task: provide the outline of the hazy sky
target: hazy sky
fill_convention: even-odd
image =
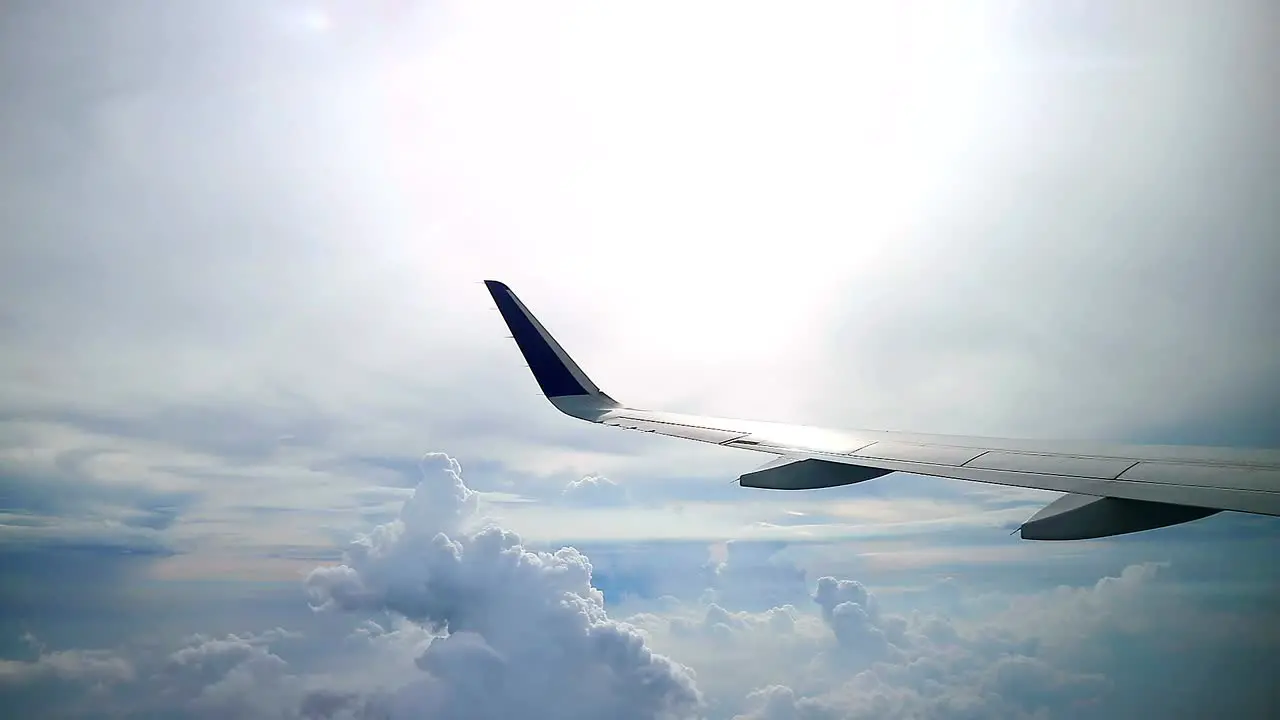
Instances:
[[[1262,717],[1275,705],[1268,662],[1280,648],[1276,521],[1230,514],[1113,541],[1036,544],[1007,534],[1055,494],[894,475],[856,487],[788,494],[743,490],[728,483],[768,457],[590,426],[559,415],[539,394],[480,280],[507,281],[608,394],[639,407],[837,426],[977,434],[1280,447],[1280,205],[1276,13],[1264,3],[1108,2],[615,3],[27,0],[0,8],[0,701],[36,715],[87,717],[829,718]]]

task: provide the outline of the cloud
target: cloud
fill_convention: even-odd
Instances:
[[[592,507],[625,506],[631,503],[630,494],[626,487],[606,477],[595,475],[588,475],[579,479],[571,480],[564,488],[561,495],[563,502],[572,505]]]
[[[1107,636],[1139,618],[1146,611],[1128,598],[1147,602],[1168,590],[1156,583],[1155,566],[1132,566],[1090,588],[1068,588],[1014,598],[1004,611],[985,610],[969,620],[919,612],[892,614],[862,582],[826,577],[818,579],[812,597],[817,614],[786,605],[760,613],[730,612],[712,603],[700,619],[643,620],[660,648],[670,643],[673,654],[689,659],[717,712],[728,712],[744,720],[852,718],[975,717],[1019,718],[1093,716],[1110,717],[1119,681],[1090,670],[1071,653],[1106,640]],[[712,671],[718,657],[755,657],[753,662],[737,662],[732,673]],[[1075,623],[1075,603],[1088,606],[1093,623],[1085,629]],[[1033,607],[1036,621],[1022,622]]]
[[[871,596],[867,590],[860,582],[853,580],[837,580],[832,577],[828,576],[817,579],[817,588],[812,599],[822,608],[824,619],[831,623],[838,607],[848,604],[859,607],[865,610],[869,609]]]
[[[1091,583],[1025,592],[975,587],[953,577],[910,591],[818,572],[812,582],[785,544],[756,542],[703,547],[700,566],[695,545],[654,543],[627,548],[686,578],[680,597],[619,597],[607,603],[595,584],[592,564],[580,549],[536,550],[486,518],[456,459],[434,452],[422,460],[423,477],[393,518],[350,543],[340,564],[315,568],[303,584],[313,606],[339,612],[309,613],[301,599],[291,600],[286,621],[309,629],[195,634],[175,642],[149,635],[153,625],[135,617],[144,636],[113,647],[50,647],[31,641],[27,658],[0,662],[0,700],[28,714],[139,714],[253,718],[588,717],[832,720],[854,718],[959,718],[1128,717],[1141,705],[1197,713],[1219,699],[1164,687],[1173,699],[1152,696],[1163,677],[1195,672],[1209,657],[1244,665],[1230,678],[1217,678],[1235,712],[1258,714],[1270,677],[1247,669],[1280,644],[1259,631],[1268,618],[1216,606],[1182,575],[1166,563],[1134,563]],[[211,622],[225,601],[204,583],[189,590],[196,622]],[[735,576],[742,591],[752,576],[761,587],[755,597],[725,592],[719,581]],[[762,598],[793,597],[795,601],[761,608]]]
[[[1251,630],[1224,624],[1186,577],[1161,563],[1141,563],[1086,585],[1016,593],[967,587],[953,579],[925,592],[877,594],[868,585],[848,579],[822,578],[813,585],[811,605],[752,612],[727,610],[718,605],[677,604],[632,618],[649,633],[655,646],[692,666],[715,717],[770,718],[943,718],[1126,717],[1145,705],[1174,717],[1198,717],[1224,701],[1192,679],[1208,660],[1232,663],[1234,677],[1215,672],[1213,682],[1230,684],[1232,710],[1246,716],[1262,716],[1272,701],[1263,673],[1250,669],[1261,657],[1250,638],[1273,621],[1266,615],[1250,615]],[[1195,630],[1185,627],[1188,616],[1216,619]],[[1194,686],[1170,688],[1162,678],[1186,678]],[[723,667],[725,657],[754,659]],[[1259,598],[1274,596],[1274,584],[1266,584]],[[1173,653],[1167,645],[1173,635],[1180,650]],[[1276,637],[1258,641],[1275,648]]]
[[[89,684],[126,682],[135,678],[135,671],[131,663],[109,651],[93,650],[70,650],[46,652],[42,650],[36,660],[28,661],[0,660],[0,685],[22,685],[52,679],[64,682]]]
[[[527,550],[516,535],[493,526],[470,528],[477,519],[474,493],[463,482],[459,463],[446,455],[430,455],[426,473],[397,519],[358,539],[347,551],[342,566],[316,568],[306,581],[316,605],[353,611],[389,610],[446,634],[429,646],[417,663],[431,678],[413,687],[414,703],[448,717],[465,715],[478,718],[535,717],[559,718],[684,716],[694,713],[700,699],[692,678],[681,665],[651,651],[637,631],[606,616],[603,594],[591,585],[591,565],[578,550],[566,547],[553,553]]]
[[[270,645],[290,637],[289,633],[277,629],[260,635],[231,635],[224,638],[193,637],[190,644],[170,654],[159,673],[159,684],[162,690],[150,700],[184,705],[194,716],[223,717],[232,714],[239,717],[266,717],[290,710],[295,706],[298,689],[287,662],[270,650]]]
[[[758,610],[803,601],[808,593],[806,571],[784,556],[789,544],[781,541],[730,541],[723,544],[722,556],[705,564],[704,568],[709,596],[720,602],[736,607]]]
[[[270,651],[270,645],[297,636],[279,629],[258,634],[248,633],[217,638],[196,635],[170,653],[147,647],[113,650],[93,650],[43,651],[34,661],[4,661],[0,666],[0,683],[14,685],[19,703],[33,702],[41,713],[54,709],[81,716],[125,714],[130,715],[179,711],[190,717],[261,717],[278,716],[296,702],[299,690],[286,662]],[[35,694],[42,691],[49,694],[42,697]]]

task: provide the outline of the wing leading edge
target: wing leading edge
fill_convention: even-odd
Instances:
[[[544,395],[564,414],[594,423],[778,455],[763,467],[737,478],[743,487],[786,490],[814,489],[859,483],[894,471],[1067,493],[1025,522],[1019,529],[1023,539],[1056,540],[1095,538],[1163,527],[1202,518],[1223,510],[1280,516],[1280,451],[1208,447],[1072,443],[863,430],[843,430],[662,412],[628,407],[614,400],[596,386],[506,285],[492,279],[484,282]]]

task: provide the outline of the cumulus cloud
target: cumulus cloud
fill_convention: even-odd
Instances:
[[[803,714],[807,713],[807,705],[812,701],[798,700],[793,690],[787,686],[771,685],[748,693],[746,704],[751,707],[751,712],[736,716],[735,720],[796,720]]]
[[[285,660],[270,650],[271,643],[290,637],[290,633],[277,630],[258,635],[230,635],[224,638],[195,636],[188,645],[170,654],[157,676],[164,689],[152,698],[159,702],[169,701],[195,716],[220,717],[265,717],[287,713],[295,706],[301,693],[298,680]]]
[[[784,542],[757,541],[753,542],[730,541],[724,544],[720,557],[708,561],[704,568],[711,598],[740,608],[760,610],[802,601],[808,592],[805,570],[781,555],[789,545]]]
[[[896,614],[862,582],[825,576],[815,582],[810,610],[785,605],[762,612],[732,611],[713,603],[702,608],[674,607],[665,618],[650,614],[633,619],[652,635],[655,645],[690,663],[710,701],[713,716],[755,720],[828,720],[856,718],[963,718],[1124,717],[1124,701],[1115,679],[1100,672],[1099,651],[1113,646],[1107,637],[1155,637],[1152,610],[1161,628],[1177,622],[1165,601],[1173,585],[1161,578],[1159,564],[1139,564],[1085,587],[1066,587],[1020,596],[1001,595],[995,607],[992,596],[963,590],[955,580],[946,581],[946,601],[960,613],[955,617],[916,610]],[[727,657],[752,659],[733,663],[732,672],[716,671]]]
[[[716,639],[731,639],[735,633],[757,626],[765,626],[778,633],[788,633],[794,630],[798,611],[792,606],[776,607],[762,613],[753,613],[745,611],[730,611],[712,602],[701,619],[695,620],[680,617],[672,618],[669,622],[670,631],[675,634],[687,637],[696,637],[701,636]]]
[[[638,630],[608,618],[602,593],[591,585],[591,564],[573,547],[547,552],[527,550],[517,535],[488,524],[477,529],[474,495],[463,482],[458,461],[439,453],[424,462],[426,474],[396,520],[378,527],[352,544],[340,566],[316,568],[306,582],[316,606],[354,611],[388,610],[442,633],[417,660],[428,678],[401,692],[401,700],[432,708],[445,717],[637,718],[692,715],[701,699],[692,677],[680,664],[651,651]]]
[[[569,481],[562,491],[561,496],[566,504],[585,506],[622,506],[630,504],[631,500],[629,491],[623,485],[606,477],[595,475],[588,475],[578,479]]]
[[[222,637],[195,635],[170,652],[151,646],[111,649],[78,649],[48,652],[39,643],[40,655],[33,661],[0,661],[0,685],[6,685],[22,699],[22,692],[43,691],[48,694],[35,700],[39,715],[56,710],[75,716],[130,716],[177,712],[187,717],[288,717],[302,696],[301,679],[290,670],[288,663],[271,651],[271,644],[300,636],[278,629],[261,633],[232,634]]]
[[[862,583],[854,580],[838,580],[829,576],[819,578],[813,599],[822,610],[823,617],[830,622],[836,613],[837,609],[848,604],[867,610],[871,603],[871,595]]]

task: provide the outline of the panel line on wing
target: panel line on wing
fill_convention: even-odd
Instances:
[[[1141,460],[1137,460],[1112,477],[1112,479],[1118,479],[1126,473],[1134,468],[1142,462]]]
[[[860,450],[858,456],[896,461],[917,462],[946,466],[959,467],[983,454],[981,449],[946,446],[908,443],[893,441],[878,441]]]
[[[723,445],[750,435],[746,432],[728,429],[625,416],[614,416],[602,422],[603,424],[628,429],[661,433],[661,434]]]
[[[864,444],[853,450],[844,454],[851,456],[857,456],[857,454],[876,443],[877,442],[874,441]]]

